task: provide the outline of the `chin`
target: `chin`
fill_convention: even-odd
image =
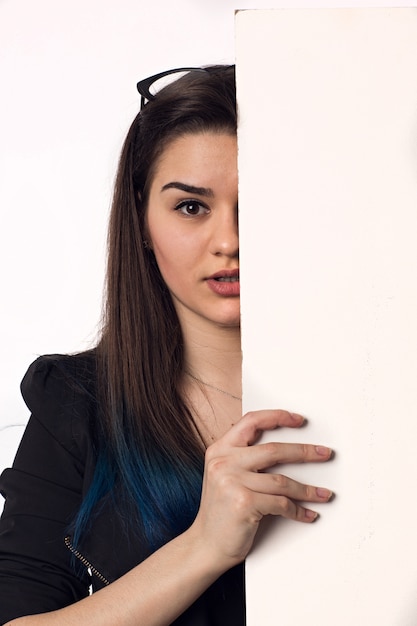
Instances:
[[[240,329],[240,314],[237,318],[235,317],[231,318],[227,318],[220,320],[215,321],[215,322],[219,327],[226,328],[233,328]]]
[[[225,311],[223,316],[220,316],[219,321],[219,325],[226,327],[235,328],[240,328],[241,323],[240,312],[240,305],[237,310],[233,310]]]

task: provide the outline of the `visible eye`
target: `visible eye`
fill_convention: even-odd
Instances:
[[[181,212],[185,216],[191,217],[203,215],[209,213],[209,209],[205,205],[200,202],[196,200],[186,200],[181,202],[175,206],[175,210]]]

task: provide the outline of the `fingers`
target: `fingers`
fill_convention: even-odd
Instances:
[[[329,489],[301,483],[284,475],[268,473],[263,471],[278,465],[325,462],[332,458],[332,449],[324,446],[298,443],[282,443],[278,442],[258,443],[262,432],[283,427],[298,428],[304,424],[303,416],[282,410],[263,410],[248,413],[222,437],[207,449],[201,504],[195,527],[211,538],[212,543],[219,546],[218,555],[226,554],[236,559],[244,558],[250,549],[261,519],[267,515],[279,516],[304,523],[312,523],[317,517],[317,513],[302,503],[325,503],[331,499],[332,493]]]
[[[300,522],[309,523],[314,522],[318,515],[318,513],[310,509],[304,507],[290,499],[282,496],[263,495],[261,500],[258,495],[259,502],[256,507],[259,512],[261,517],[268,515],[280,516],[289,519]]]
[[[313,522],[318,516],[317,512],[300,504],[300,502],[325,503],[329,501],[333,495],[332,491],[325,488],[302,484],[283,475],[263,474],[248,473],[245,477],[245,486],[242,490],[237,501],[240,505],[244,503],[247,511],[251,511],[255,522],[259,522],[264,516],[269,515],[279,516],[296,521],[307,523]]]
[[[253,471],[260,471],[285,463],[297,463],[324,462],[330,459],[332,455],[332,449],[327,447],[308,444],[270,442],[263,444],[259,444],[245,448],[239,448],[235,449],[235,453],[239,458],[239,464],[245,469]]]
[[[243,468],[253,471],[261,471],[283,463],[299,463],[322,462],[329,460],[333,453],[332,449],[324,446],[307,444],[271,442],[255,445],[263,431],[284,427],[299,428],[306,420],[300,415],[282,410],[263,410],[248,413],[219,440],[207,449],[207,460],[221,456],[230,454],[231,448],[238,457],[239,463]]]
[[[245,477],[245,486],[254,492],[269,495],[282,496],[297,501],[321,503],[329,501],[333,494],[331,490],[321,487],[303,484],[284,475],[280,474],[248,473]]]
[[[224,441],[232,445],[239,446],[248,446],[256,443],[263,431],[275,429],[281,427],[299,428],[306,420],[300,415],[282,410],[261,410],[247,413],[242,418],[223,438]]]

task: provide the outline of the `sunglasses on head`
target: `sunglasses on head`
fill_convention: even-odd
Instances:
[[[187,73],[191,71],[202,72],[206,72],[207,70],[203,68],[187,67],[185,68],[178,68],[165,71],[144,79],[137,83],[137,89],[141,97],[141,101],[140,108],[142,109],[147,102],[154,100],[157,94],[167,83],[164,79],[174,74],[183,73]]]

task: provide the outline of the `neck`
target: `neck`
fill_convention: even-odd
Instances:
[[[236,326],[217,326],[201,319],[189,318],[185,324],[183,315],[181,322],[184,341],[185,371],[182,390],[185,399],[193,415],[196,432],[204,444],[208,446],[225,434],[241,417],[242,408],[240,399],[242,394],[241,385],[241,352],[240,329]]]
[[[241,396],[241,352],[240,329],[236,327],[222,327],[209,324],[196,324],[188,323],[183,330],[185,352],[185,366],[186,370],[201,380],[218,386],[236,395]]]

